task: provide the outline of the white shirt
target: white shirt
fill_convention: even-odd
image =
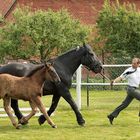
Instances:
[[[133,67],[130,67],[128,68],[119,76],[123,79],[121,80],[126,80],[124,79],[128,80],[128,85],[130,86],[139,87],[140,81],[140,67],[138,67],[136,71],[135,70]],[[134,70],[136,72],[129,74],[125,74],[128,72],[133,72]]]

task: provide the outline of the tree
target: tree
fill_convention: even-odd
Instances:
[[[0,23],[3,22],[3,18],[1,14],[0,15]]]
[[[86,25],[82,25],[79,20],[72,18],[72,16],[64,9],[55,12],[49,9],[48,11],[38,10],[34,11],[34,12],[28,7],[24,7],[22,8],[17,8],[13,14],[14,18],[14,22],[7,22],[5,26],[0,30],[2,30],[0,39],[1,53],[4,52],[3,55],[6,54],[4,55],[12,56],[12,58],[28,58],[31,56],[35,55],[39,55],[41,60],[47,59],[52,52],[59,54],[76,45],[81,45],[85,40],[86,42],[87,37],[90,32],[90,28]]]
[[[118,54],[120,56],[119,57],[126,54],[127,55],[129,54],[130,57],[139,56],[140,52],[140,14],[136,9],[135,5],[133,4],[128,3],[120,4],[118,0],[114,3],[111,3],[110,0],[106,0],[103,6],[103,8],[100,12],[99,16],[97,20],[97,27],[96,25],[98,32],[98,40],[96,37],[96,41],[99,42],[104,42],[104,49],[109,52],[110,52],[114,55]]]

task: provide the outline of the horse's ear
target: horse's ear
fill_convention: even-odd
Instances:
[[[83,43],[83,47],[86,47],[85,40]]]
[[[46,65],[46,61],[45,60],[41,60],[41,62],[45,67]]]

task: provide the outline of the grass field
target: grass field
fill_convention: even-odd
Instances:
[[[125,91],[90,91],[90,105],[91,106],[87,107],[86,102],[86,91],[82,90],[82,107],[81,112],[83,116],[86,121],[86,125],[83,127],[79,126],[76,121],[75,115],[69,105],[62,98],[60,101],[57,109],[52,117],[53,121],[57,124],[58,128],[56,129],[51,128],[46,122],[43,126],[39,126],[37,121],[37,117],[32,118],[27,126],[23,126],[20,130],[16,130],[12,125],[9,118],[0,118],[0,140],[140,140],[140,124],[138,115],[139,109],[139,102],[135,100],[131,103],[129,107],[122,112],[120,114],[117,119],[114,120],[114,125],[110,125],[106,116],[118,105],[119,105],[126,95]],[[43,96],[43,101],[46,106],[49,106],[51,101],[51,96]],[[20,101],[20,106],[29,106],[28,102],[24,102]],[[71,90],[74,100],[76,96],[75,90]],[[0,107],[2,107],[2,99],[0,102]]]

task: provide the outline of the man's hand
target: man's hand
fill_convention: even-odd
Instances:
[[[113,86],[114,80],[111,80],[110,85]]]

